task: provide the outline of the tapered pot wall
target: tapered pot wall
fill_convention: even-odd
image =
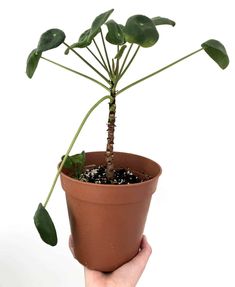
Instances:
[[[112,271],[133,258],[138,252],[145,224],[152,195],[156,189],[158,178],[161,173],[161,169],[159,165],[151,160],[137,155],[125,153],[116,152],[114,158],[115,168],[122,167],[129,168],[133,171],[151,176],[151,179],[141,183],[125,185],[104,185],[81,182],[66,175],[61,172],[61,178],[62,186],[65,191],[72,234],[74,242],[75,258],[82,264],[90,269],[106,272]],[[91,152],[86,154],[86,164],[105,165],[105,152]]]

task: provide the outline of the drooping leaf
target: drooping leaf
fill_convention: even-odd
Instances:
[[[70,47],[75,48],[84,48],[90,45],[95,36],[100,32],[100,30],[101,26],[105,23],[110,15],[114,10],[115,9],[112,9],[96,17],[92,24],[91,28],[83,32],[79,38],[78,42],[75,43]],[[66,56],[69,52],[69,48],[67,48],[65,52]]]
[[[58,29],[50,29],[41,35],[38,45],[37,50],[39,52],[43,52],[57,47],[64,42],[65,38],[66,37],[64,32],[62,30]]]
[[[92,39],[89,39],[90,31],[92,29],[89,29],[87,30],[81,34],[81,36],[79,38],[78,44],[77,46],[81,48],[88,46],[91,43]]]
[[[34,222],[37,229],[39,233],[42,240],[46,243],[52,246],[55,246],[57,243],[57,235],[55,227],[53,222],[49,214],[42,204],[41,203],[39,204],[34,216]]]
[[[40,61],[41,55],[43,53],[37,52],[37,49],[34,49],[29,55],[27,59],[26,72],[27,76],[30,78],[32,78],[36,69],[38,65],[39,59]]]
[[[143,47],[150,47],[154,45],[157,41],[159,37],[158,31],[157,30],[152,20],[149,18],[143,15],[134,15],[127,20],[124,31],[126,41],[130,43],[135,43]]]
[[[223,44],[218,41],[214,39],[211,39],[205,42],[201,45],[204,50],[222,69],[225,69],[229,64],[229,58],[227,54],[226,50]]]
[[[90,31],[92,29],[89,29],[87,30],[80,35],[82,36],[80,36],[78,41],[76,47],[81,48],[83,48],[91,44],[92,39],[89,39]]]
[[[90,31],[89,37],[89,41],[92,41],[93,39],[100,31],[101,26],[105,23],[111,14],[114,10],[115,9],[112,9],[108,11],[103,13],[96,17],[92,24]]]
[[[176,23],[173,21],[167,18],[162,17],[158,16],[159,17],[155,17],[151,19],[156,26],[159,25],[166,25],[164,24],[170,25],[174,27]]]
[[[116,59],[120,60],[127,46],[128,45],[123,45],[120,49],[118,53],[116,54],[115,59]]]
[[[79,38],[78,42],[75,43],[70,46],[72,48],[84,48],[90,45],[92,40],[89,39],[90,29],[89,29],[84,32],[83,32]],[[66,56],[68,54],[70,49],[68,47],[65,51]]]
[[[106,22],[107,28],[108,28],[108,32],[106,36],[106,40],[110,43],[116,45],[123,45],[125,43],[125,39],[122,27],[124,26],[117,24],[114,20],[110,20]]]

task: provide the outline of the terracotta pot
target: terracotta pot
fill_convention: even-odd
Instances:
[[[75,256],[78,261],[85,266],[91,269],[106,272],[110,272],[132,259],[138,252],[141,240],[152,195],[155,191],[158,179],[161,173],[161,167],[153,161],[144,157],[127,153],[115,152],[114,158],[115,168],[122,167],[129,168],[133,171],[151,176],[151,179],[140,183],[125,185],[106,185],[82,182],[61,173],[61,178],[62,186],[65,191],[72,234],[75,246]],[[90,152],[86,154],[86,164],[105,165],[105,152]]]

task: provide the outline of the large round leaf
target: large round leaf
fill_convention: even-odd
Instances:
[[[37,49],[34,49],[29,55],[27,60],[26,73],[29,78],[32,78],[36,69],[38,65],[38,63],[41,57],[41,53],[37,52]]]
[[[43,205],[40,203],[36,212],[34,216],[34,222],[37,229],[39,233],[42,240],[46,243],[52,246],[55,246],[57,243],[57,235],[55,227],[51,218],[49,214]]]
[[[103,13],[96,17],[92,24],[90,31],[89,37],[89,41],[92,41],[93,39],[100,31],[101,26],[105,23],[111,14],[114,10],[115,9],[112,9],[108,11],[104,13]]]
[[[218,41],[214,39],[211,39],[205,42],[201,45],[202,47],[209,56],[223,69],[225,69],[229,64],[229,58],[227,54],[226,50],[223,44]]]
[[[108,28],[108,32],[106,36],[106,40],[110,43],[116,45],[123,45],[125,43],[125,39],[123,31],[123,26],[118,24],[113,20],[110,20],[106,22],[107,28]]]
[[[126,23],[124,31],[126,41],[130,43],[135,43],[143,47],[150,47],[154,45],[157,41],[159,37],[159,35],[153,22],[151,19],[143,15],[136,15],[129,18]]]
[[[43,52],[57,47],[64,42],[65,38],[66,37],[64,32],[62,30],[58,29],[50,29],[41,35],[38,45],[37,50],[39,52]]]

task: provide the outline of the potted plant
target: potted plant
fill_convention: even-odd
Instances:
[[[135,15],[129,18],[124,26],[108,18],[113,13],[113,9],[96,17],[90,28],[81,34],[78,41],[71,45],[65,42],[65,33],[59,29],[51,29],[42,34],[37,47],[28,55],[26,71],[28,77],[32,78],[40,60],[46,61],[95,83],[105,90],[107,95],[98,100],[89,110],[83,119],[67,151],[59,163],[57,172],[48,196],[44,204],[40,203],[34,216],[34,221],[41,237],[46,243],[53,246],[57,244],[57,237],[56,230],[46,207],[59,176],[61,177],[62,186],[65,191],[71,228],[75,246],[75,256],[84,266],[101,271],[112,271],[135,256],[138,251],[146,219],[151,197],[156,188],[158,179],[161,173],[161,168],[156,162],[141,156],[120,152],[113,152],[116,111],[116,98],[125,91],[134,86],[161,72],[201,51],[205,51],[223,70],[229,65],[229,59],[224,46],[219,41],[212,39],[203,43],[199,49],[140,79],[135,81],[124,87],[119,88],[120,82],[128,70],[141,48],[148,48],[157,43],[159,36],[156,26],[169,25],[174,26],[175,22],[167,18],[158,17],[150,18],[143,15]],[[82,153],[70,155],[72,148],[86,121],[98,105],[107,100],[109,101],[108,116],[108,131],[106,151]],[[56,48],[62,44],[66,47],[65,55],[73,54],[86,64],[89,68],[95,72],[100,79],[95,78],[46,58],[43,54],[48,50]],[[93,56],[94,63],[89,61],[82,55],[85,50]],[[115,46],[115,52],[110,58],[110,50]]]

